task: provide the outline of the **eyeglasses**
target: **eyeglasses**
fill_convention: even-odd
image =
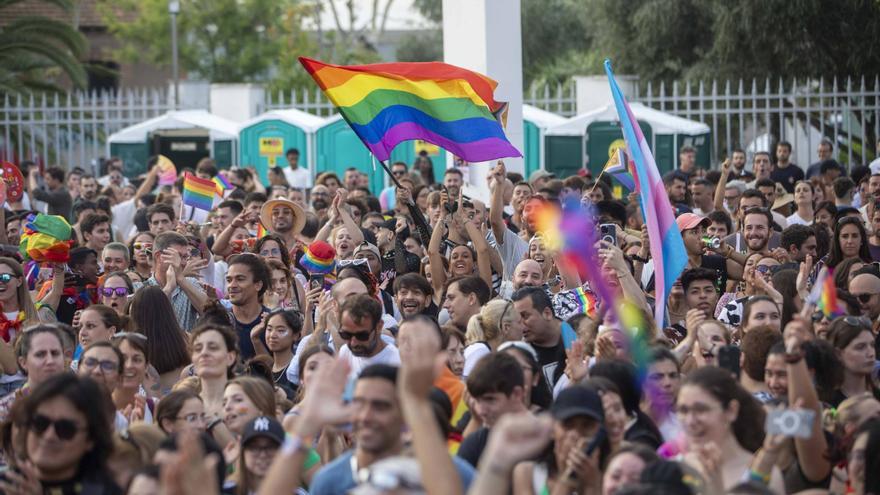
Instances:
[[[878,293],[861,293],[857,294],[855,293],[850,294],[859,300],[858,301],[862,304],[868,304],[873,296],[877,294]]]
[[[261,250],[260,252],[260,256],[266,257],[271,256],[280,256],[281,250],[278,248],[273,248],[271,249]]]
[[[279,450],[279,446],[276,444],[266,444],[262,445],[248,445],[244,447],[244,450],[252,453],[256,455],[260,455],[267,456],[273,455]]]
[[[372,333],[371,331],[351,332],[343,331],[339,331],[340,338],[345,341],[349,341],[353,339],[353,338],[363,342],[369,341]]]
[[[7,273],[2,273],[4,274],[0,274],[0,283],[8,284],[11,280],[17,278],[17,277],[11,274]]]
[[[99,366],[103,372],[108,372],[118,371],[119,367],[119,363],[109,360],[99,360],[95,358],[87,358],[81,362],[81,366],[89,370],[92,370]]]
[[[101,294],[106,297],[112,297],[114,294],[119,297],[124,297],[128,295],[129,291],[127,287],[104,287],[99,290]]]
[[[187,422],[187,423],[191,423],[204,422],[205,418],[205,414],[195,413],[190,413],[183,416],[173,418],[176,420],[183,420]]]
[[[57,437],[62,440],[70,440],[75,437],[78,432],[82,429],[74,420],[68,419],[61,419],[53,420],[46,416],[36,413],[30,422],[30,429],[38,435],[42,435],[52,426]]]

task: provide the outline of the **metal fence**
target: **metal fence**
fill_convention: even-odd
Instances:
[[[825,137],[835,143],[837,158],[843,163],[864,164],[873,159],[880,126],[880,77],[841,80],[765,81],[726,81],[636,84],[634,100],[665,112],[707,124],[712,130],[713,164],[739,147],[764,150],[778,140],[790,141],[795,149],[794,162],[803,164],[813,161],[818,142]],[[105,155],[108,135],[123,128],[160,115],[172,109],[171,95],[166,89],[130,89],[111,93],[72,93],[67,95],[6,97],[0,104],[0,159],[15,161],[29,159],[71,167],[76,165],[90,167],[94,158]],[[523,102],[563,116],[571,116],[577,113],[575,81],[529,88]],[[336,111],[317,87],[286,93],[268,93],[258,111],[294,107],[324,117],[332,115]]]
[[[790,141],[803,166],[805,159],[815,158],[815,151],[821,139],[829,139],[835,146],[836,159],[847,164],[866,164],[874,158],[880,120],[880,78],[874,76],[873,80],[864,78],[840,80],[773,80],[690,82],[637,85],[635,100],[662,111],[706,123],[712,130],[712,148],[716,160],[724,156],[729,156],[734,148],[750,146],[751,151],[765,150],[778,140]]]
[[[13,98],[5,97],[0,108],[0,159],[15,162],[23,160],[33,160],[39,163],[56,164],[65,168],[78,166],[95,171],[94,159],[105,155],[107,139],[112,133],[169,111],[173,105],[168,92],[162,89],[132,89],[109,93],[88,93],[80,92],[50,96],[17,96]]]

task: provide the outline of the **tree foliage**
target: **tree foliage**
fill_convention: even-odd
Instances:
[[[69,23],[40,16],[18,17],[0,28],[0,95],[44,91],[61,91],[57,84],[59,76],[66,76],[76,88],[85,88],[87,81],[86,71],[80,59],[87,52],[87,43],[84,37]],[[73,7],[73,0],[44,0],[69,12]],[[3,9],[24,0],[5,0],[0,3],[0,18],[4,17]]]

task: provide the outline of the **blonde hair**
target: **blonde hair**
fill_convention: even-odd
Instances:
[[[866,418],[860,417],[857,412],[858,406],[869,400],[876,400],[871,392],[866,392],[844,399],[836,409],[830,408],[826,408],[823,413],[823,422],[825,423],[826,429],[842,438],[846,434],[845,429],[846,425],[854,425],[854,431]]]
[[[516,313],[512,302],[502,299],[493,299],[482,307],[480,313],[471,317],[468,323],[465,337],[467,345],[477,342],[492,342],[503,338],[503,324],[515,321]]]
[[[20,282],[16,292],[16,298],[19,306],[19,310],[25,312],[25,318],[21,328],[39,323],[39,316],[30,294],[27,281],[23,272],[22,264],[12,258],[6,257],[0,257],[0,264],[5,265],[11,269],[14,275]]]

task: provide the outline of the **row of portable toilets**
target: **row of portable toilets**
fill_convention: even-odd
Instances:
[[[323,118],[295,109],[269,111],[241,124],[200,110],[174,111],[129,127],[111,135],[108,140],[109,155],[123,158],[126,176],[135,176],[145,171],[148,158],[156,154],[166,155],[180,167],[193,167],[202,158],[210,155],[221,168],[236,166],[254,166],[265,182],[268,169],[274,166],[287,167],[286,151],[295,147],[300,153],[300,162],[316,174],[330,170],[340,175],[349,167],[356,167],[370,177],[372,190],[381,190],[385,180],[384,174],[373,172],[375,164],[368,150],[340,116]],[[525,176],[538,169],[547,169],[561,177],[570,175],[587,166],[595,177],[605,164],[613,150],[622,144],[622,136],[614,107],[608,106],[567,118],[527,105],[523,105]],[[634,103],[632,109],[662,171],[671,170],[677,165],[678,151],[684,144],[697,148],[697,164],[708,167],[710,156],[710,129],[707,125],[668,114]],[[440,179],[446,166],[446,152],[429,143],[412,141],[399,144],[392,152],[391,160],[412,164],[420,152],[425,151],[433,162],[436,176]]]

